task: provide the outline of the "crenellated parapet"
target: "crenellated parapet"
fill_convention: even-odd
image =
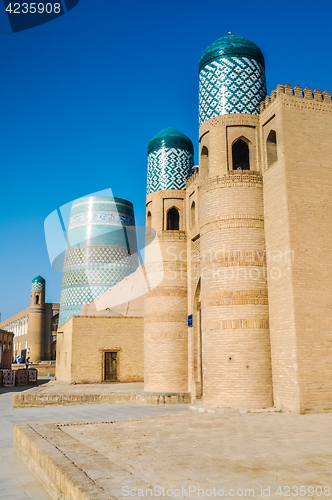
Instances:
[[[331,97],[331,93],[327,90],[322,93],[319,88],[312,91],[310,87],[307,87],[303,89],[298,85],[293,88],[288,82],[285,86],[278,84],[276,90],[272,90],[270,95],[266,96],[265,100],[261,101],[260,106],[260,111],[261,113],[268,108],[270,104],[276,100],[279,95],[293,96],[295,98],[301,98],[307,100],[317,101],[321,103],[328,103],[332,104]]]

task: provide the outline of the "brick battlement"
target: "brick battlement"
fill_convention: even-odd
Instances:
[[[284,86],[279,84],[277,85],[277,89],[272,91],[270,96],[266,96],[265,100],[260,102],[260,112],[262,112],[276,99],[278,95],[284,94],[298,98],[317,101],[332,104],[331,97],[331,93],[327,90],[322,93],[318,88],[313,91],[308,87],[302,90],[302,88],[298,85],[293,88],[289,83]]]

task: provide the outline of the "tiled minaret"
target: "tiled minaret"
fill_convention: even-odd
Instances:
[[[158,392],[182,392],[188,390],[188,339],[187,316],[187,277],[185,255],[186,250],[185,213],[185,183],[192,174],[193,160],[193,144],[189,138],[174,128],[167,128],[155,136],[150,142],[148,148],[147,211],[147,231],[145,255],[145,266],[152,285],[156,276],[164,273],[161,283],[149,291],[145,298],[144,331],[144,341],[145,391]]]
[[[199,112],[200,126],[199,131],[200,151],[199,186],[199,207],[201,279],[202,362],[203,366],[203,403],[217,406],[239,408],[259,408],[272,406],[272,385],[265,247],[263,207],[263,191],[259,147],[258,116],[260,102],[266,95],[264,56],[256,44],[242,37],[230,35],[215,41],[204,51],[199,65],[200,83]]]
[[[74,315],[80,315],[83,304],[88,304],[94,300],[137,269],[138,265],[137,246],[134,228],[135,224],[133,204],[128,201],[119,198],[90,196],[73,201],[68,232],[68,241],[64,264],[60,309],[59,326]]]

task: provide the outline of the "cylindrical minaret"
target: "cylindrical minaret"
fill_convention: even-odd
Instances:
[[[176,129],[167,128],[155,136],[148,145],[147,214],[147,233],[145,255],[145,266],[152,288],[145,297],[144,332],[144,341],[145,391],[154,392],[182,392],[188,390],[188,352],[186,246],[185,217],[185,183],[192,174],[193,160],[193,145],[190,139]],[[158,286],[153,288],[154,276],[158,277],[160,272],[165,274]]]
[[[204,51],[200,63],[200,89],[199,112],[200,125],[199,212],[200,233],[203,396],[203,403],[222,407],[255,408],[272,406],[272,384],[266,270],[262,178],[260,165],[258,120],[259,104],[266,94],[266,89],[263,54],[254,43],[242,37],[230,35],[217,40]]]
[[[74,315],[80,315],[83,304],[88,304],[94,300],[137,269],[138,265],[137,246],[134,228],[135,224],[133,204],[128,201],[119,198],[90,196],[73,201],[68,230],[68,240],[64,263],[59,321],[59,326]]]
[[[30,361],[34,363],[39,362],[44,359],[45,310],[45,279],[41,276],[37,276],[32,280],[31,289],[31,296],[28,323],[28,341],[29,353],[26,355],[30,357]]]

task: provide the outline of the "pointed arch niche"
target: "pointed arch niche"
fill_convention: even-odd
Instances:
[[[174,206],[167,211],[166,229],[169,230],[179,230],[180,228],[180,214],[178,209]]]
[[[268,135],[266,143],[267,160],[267,164],[268,168],[270,166],[278,160],[277,151],[277,140],[276,131],[271,129]]]
[[[205,146],[204,145],[201,149],[199,164],[199,171],[201,176],[204,177],[208,176],[209,174],[209,152],[207,147]]]
[[[257,150],[257,130],[256,126],[228,126],[226,131],[227,135],[228,153],[228,171],[244,171],[248,170],[255,171],[259,171],[259,166]],[[258,117],[252,117],[254,121]]]
[[[234,141],[232,145],[232,170],[250,170],[250,159],[249,142],[246,138],[242,136]]]

